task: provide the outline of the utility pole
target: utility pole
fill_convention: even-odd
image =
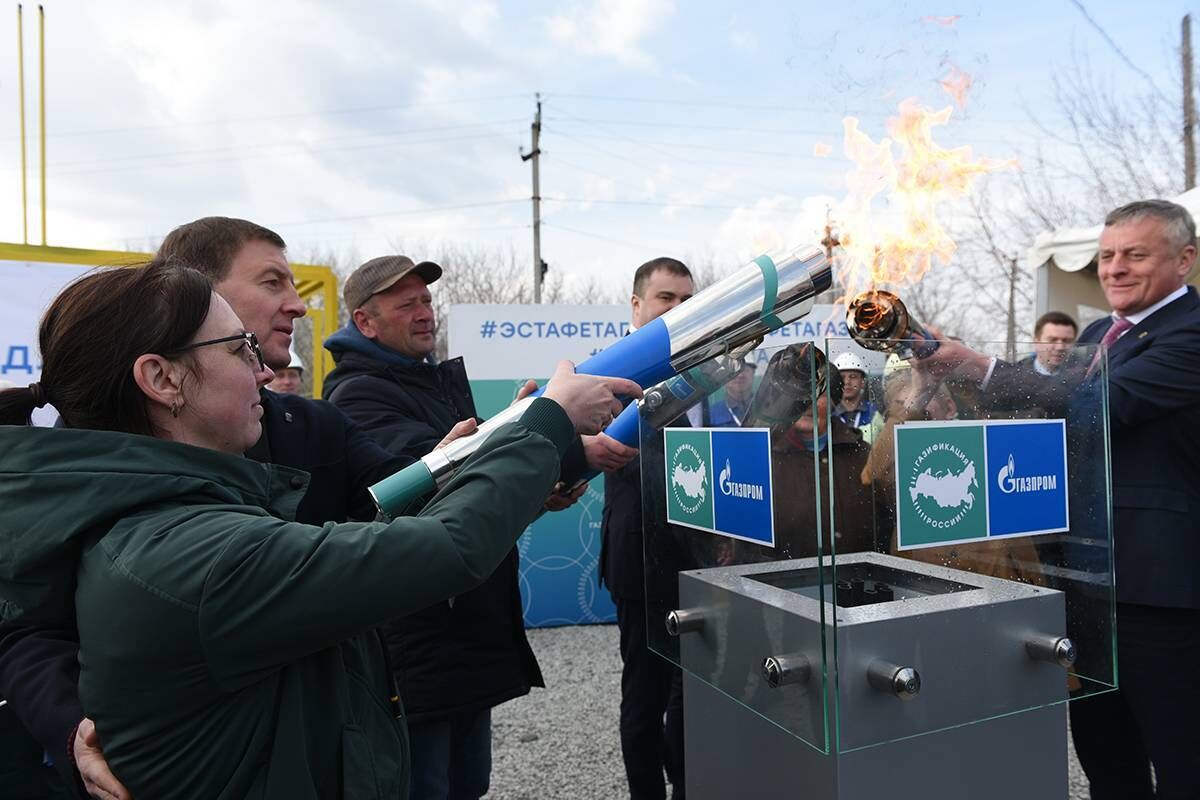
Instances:
[[[540,199],[539,164],[540,150],[539,145],[541,122],[541,108],[540,93],[536,93],[536,112],[534,121],[531,126],[531,151],[521,154],[522,161],[532,161],[532,197],[533,223],[533,300],[535,304],[541,304],[541,290],[546,267],[540,256]]]
[[[1193,83],[1193,61],[1191,45],[1190,13],[1182,18],[1182,44],[1181,48],[1183,83],[1183,138],[1185,161],[1185,191],[1194,188],[1196,184],[1196,168],[1194,131],[1195,113]]]

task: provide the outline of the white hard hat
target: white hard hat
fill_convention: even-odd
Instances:
[[[864,359],[857,354],[852,352],[844,352],[835,358],[833,364],[839,371],[850,370],[860,371],[864,376],[869,373],[868,366]]]
[[[303,361],[301,359],[294,349],[289,349],[290,359],[287,368],[300,370],[303,371],[304,367]]]

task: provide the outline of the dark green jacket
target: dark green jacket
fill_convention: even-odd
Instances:
[[[538,512],[558,476],[560,457],[575,437],[564,412],[550,401],[538,400],[519,422],[498,431],[419,516],[385,524],[351,523],[318,527],[287,522],[307,483],[305,473],[148,437],[61,429],[0,428],[0,618],[52,624],[77,620],[81,641],[80,695],[116,775],[140,798],[401,798],[407,796],[407,741],[374,625],[468,590],[487,578]]]

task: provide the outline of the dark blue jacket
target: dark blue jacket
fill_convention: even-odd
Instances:
[[[1200,609],[1200,361],[1200,297],[1192,286],[1186,295],[1165,306],[1125,333],[1109,350],[1109,404],[1115,569],[1118,602],[1148,605]],[[1098,343],[1112,322],[1105,318],[1083,330],[1080,343]]]
[[[434,718],[486,709],[528,693],[533,686],[544,686],[542,674],[525,635],[519,580],[519,555],[515,546],[497,569],[482,585],[450,601],[436,604],[384,625],[385,638],[405,708],[410,718]],[[387,450],[416,458],[429,453],[459,420],[478,416],[461,357],[436,364],[423,360],[380,356],[374,343],[344,328],[325,342],[338,364],[325,380],[324,394]]]
[[[1200,313],[1200,297],[1193,286],[1186,293],[1129,330],[1109,348],[1108,392],[1116,590],[1118,602],[1163,607],[1200,609]],[[993,379],[997,384],[1028,388],[1030,380],[1040,380],[1037,389],[1044,396],[1056,386],[1069,386],[1071,381],[1032,375],[1031,371],[998,362]],[[1113,322],[1108,316],[1089,325],[1080,335],[1079,344],[1097,344]],[[1079,365],[1075,379],[1086,366]]]

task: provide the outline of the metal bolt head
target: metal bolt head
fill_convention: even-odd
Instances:
[[[778,661],[773,657],[768,657],[763,660],[762,670],[763,676],[770,688],[777,688],[781,685],[782,669]]]
[[[1063,637],[1056,642],[1055,649],[1055,660],[1062,668],[1070,668],[1075,664],[1078,654],[1077,649],[1072,640],[1067,637]]]
[[[921,681],[919,673],[911,667],[903,667],[894,674],[892,681],[894,694],[904,700],[912,699],[919,694],[921,687]]]

